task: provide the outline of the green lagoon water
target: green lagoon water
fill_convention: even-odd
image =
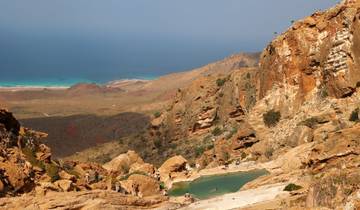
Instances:
[[[169,191],[169,196],[181,196],[188,193],[196,198],[201,199],[206,199],[212,197],[234,192],[238,191],[242,186],[251,181],[263,175],[268,174],[267,170],[252,170],[254,171],[232,173],[223,175],[205,176],[197,179],[191,182],[183,182],[175,183]]]

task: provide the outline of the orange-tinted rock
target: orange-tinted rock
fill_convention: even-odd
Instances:
[[[177,173],[186,171],[186,168],[187,160],[181,156],[175,156],[165,161],[159,169],[160,175],[161,180],[165,182],[166,182],[173,178],[173,176],[172,175]]]
[[[136,152],[132,151],[128,151],[126,154],[122,154],[105,164],[103,166],[106,170],[115,172],[126,173],[130,170],[132,164],[136,163],[140,163],[141,164],[145,162],[142,159]]]
[[[357,82],[360,81],[359,55],[360,51],[355,47],[359,45],[360,23],[356,5],[348,6],[340,4],[335,7],[324,12],[318,12],[302,21],[295,23],[298,25],[292,28],[271,42],[263,52],[260,60],[259,97],[262,98],[277,84],[285,83],[299,87],[297,102],[303,103],[306,95],[316,88],[321,89],[331,96],[340,97],[344,97],[352,94]]]
[[[143,197],[155,195],[160,193],[160,186],[159,182],[152,178],[148,176],[137,174],[132,174],[127,180],[123,181],[120,182],[121,188],[128,194],[134,195],[136,196]]]
[[[129,173],[137,172],[141,172],[145,173],[149,175],[154,175],[156,171],[155,167],[151,164],[147,163],[139,164],[141,163],[134,163],[133,165],[132,163]]]

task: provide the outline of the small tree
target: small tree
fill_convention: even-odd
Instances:
[[[155,118],[159,118],[161,115],[162,114],[158,111],[157,111],[153,114]]]
[[[158,138],[154,140],[154,144],[156,148],[160,148],[162,146],[162,142],[160,138]]]
[[[226,80],[225,78],[220,79],[222,78],[220,78],[216,80],[216,82],[217,86],[221,87],[222,86],[225,84]]]
[[[270,146],[269,145],[266,149],[264,154],[266,158],[270,159],[273,155],[274,149]]]
[[[230,158],[230,154],[226,151],[224,151],[223,154],[224,161],[228,161]]]
[[[359,112],[359,108],[355,108],[357,109],[353,110],[349,118],[349,121],[355,122],[359,122],[359,118],[358,114]]]
[[[277,126],[275,125],[280,121],[281,115],[279,111],[270,110],[270,111],[266,112],[268,113],[263,114],[263,120],[266,126],[271,127]]]
[[[287,185],[284,189],[284,191],[295,191],[301,189],[302,187],[298,185],[291,183]]]
[[[198,146],[197,148],[196,146],[195,153],[196,157],[197,157],[201,156],[204,152],[205,150],[204,146]]]
[[[59,169],[58,166],[53,163],[48,163],[50,164],[46,164],[45,169],[47,174],[51,179],[52,182],[54,182],[60,179],[60,177],[58,173],[59,173]]]
[[[222,134],[224,132],[218,127],[216,127],[212,132],[212,133],[214,136],[218,136]]]

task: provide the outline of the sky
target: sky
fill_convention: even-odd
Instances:
[[[82,78],[94,81],[141,77],[151,77],[178,71],[188,70],[223,58],[238,52],[254,52],[261,51],[274,37],[274,32],[282,32],[290,26],[291,21],[308,16],[317,10],[327,8],[335,4],[336,0],[177,0],[27,0],[0,0],[0,69],[1,75],[0,82],[17,80]]]

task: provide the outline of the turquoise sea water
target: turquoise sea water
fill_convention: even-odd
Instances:
[[[69,87],[76,84],[81,83],[88,83],[105,84],[108,82],[117,80],[128,79],[135,79],[152,80],[157,78],[157,76],[139,76],[141,77],[131,78],[119,78],[121,79],[113,78],[99,80],[79,79],[78,78],[74,79],[54,79],[50,78],[50,79],[28,80],[24,79],[16,81],[1,81],[1,78],[0,81],[0,87]]]
[[[232,173],[223,175],[205,176],[197,179],[191,182],[183,182],[175,183],[169,192],[169,196],[181,196],[187,193],[189,193],[193,196],[199,199],[206,199],[212,197],[234,192],[238,191],[242,186],[251,181],[263,175],[268,174],[267,170],[252,170],[254,171]]]

